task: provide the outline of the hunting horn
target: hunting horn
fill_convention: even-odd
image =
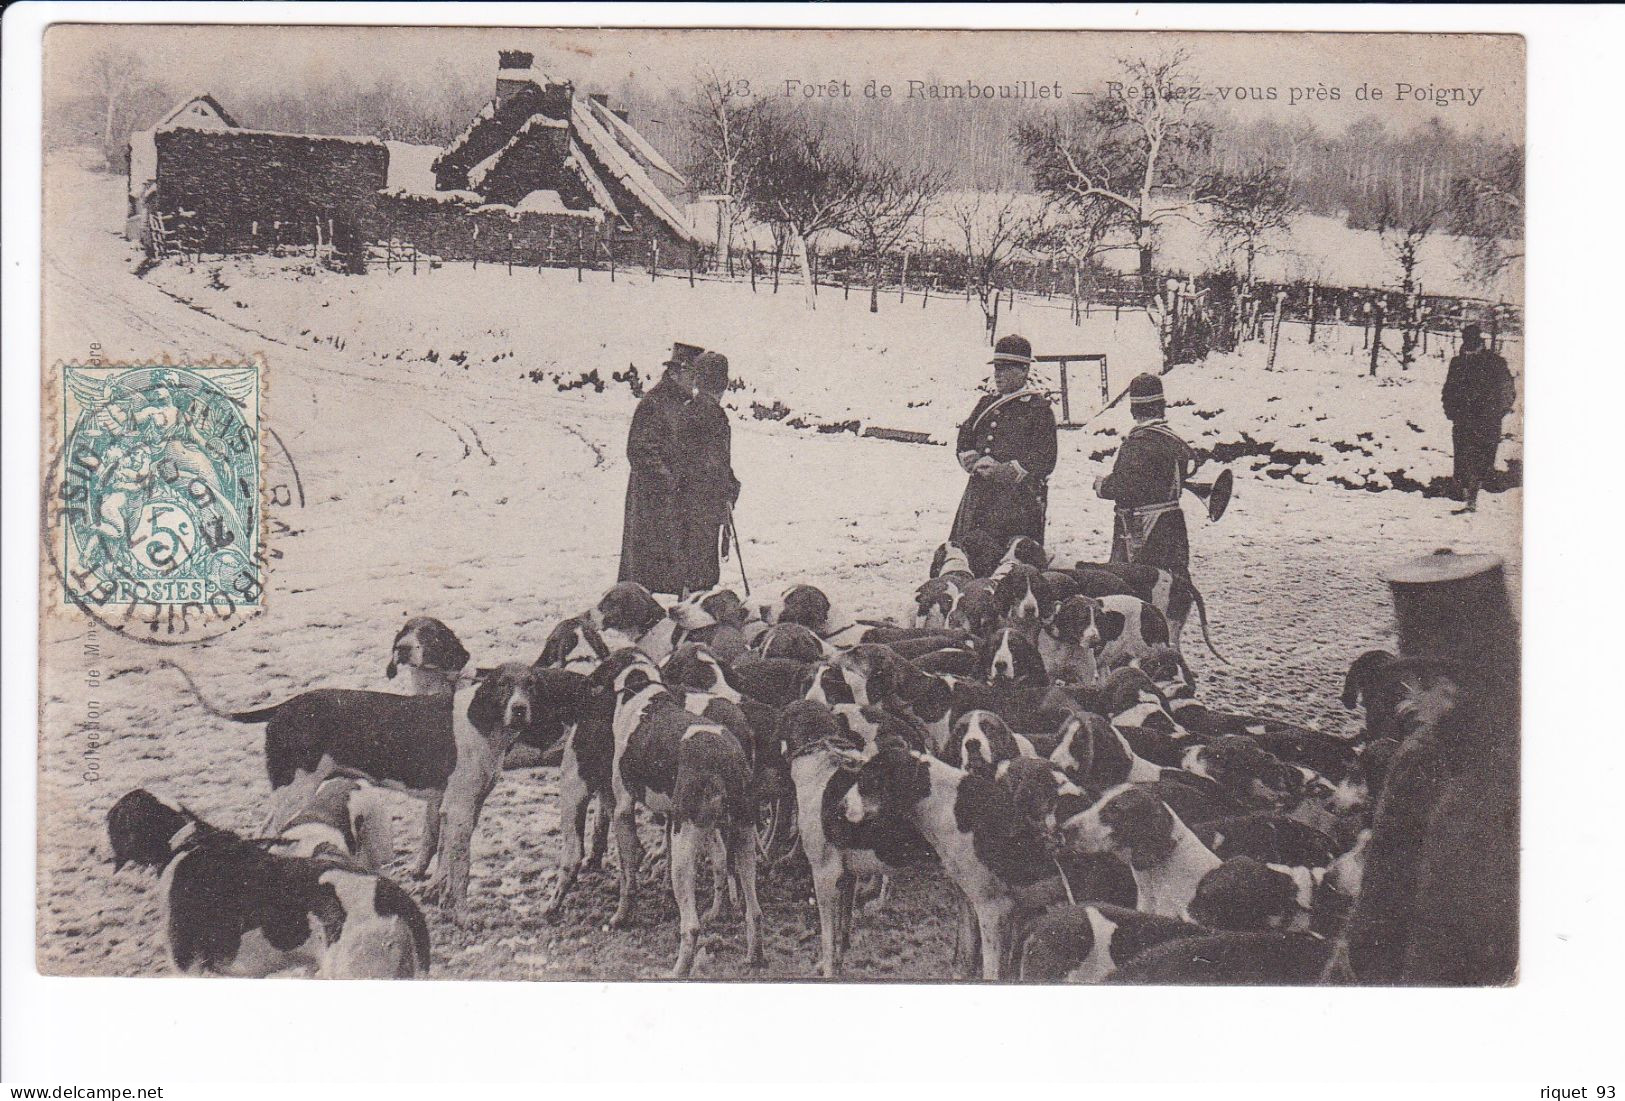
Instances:
[[[1199,498],[1207,502],[1209,522],[1216,522],[1224,515],[1233,494],[1233,473],[1228,469],[1223,469],[1211,483],[1202,483],[1191,481],[1183,482],[1183,488]]]

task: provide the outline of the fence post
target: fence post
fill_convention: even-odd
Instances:
[[[513,266],[513,234],[510,232],[507,237],[507,274],[511,277]]]
[[[609,258],[610,266],[610,275],[612,284],[616,281],[617,268],[613,230],[604,243]]]
[[[1277,290],[1274,315],[1272,325],[1270,348],[1266,366],[1267,371],[1274,371],[1282,319],[1282,314],[1286,292],[1282,290]]]
[[[931,288],[931,279],[922,280],[922,310],[926,308],[929,300],[929,296]]]
[[[1371,303],[1367,303],[1367,309],[1371,314],[1369,372],[1369,377],[1376,377],[1378,357],[1381,346],[1381,337],[1384,320],[1384,306],[1380,303],[1376,304],[1373,310]]]
[[[650,240],[650,279],[652,284],[655,281],[658,264],[658,242],[652,234]]]
[[[996,343],[999,310],[1002,294],[999,288],[993,287],[993,312],[988,321],[989,342],[991,346]]]
[[[1317,326],[1316,313],[1316,284],[1310,283],[1308,290],[1308,315],[1309,327],[1308,344],[1314,344],[1316,337]]]
[[[905,300],[906,286],[910,261],[910,252],[905,249],[903,256],[900,273],[899,292],[899,303],[902,304]]]
[[[749,251],[750,286],[753,294],[757,292],[756,267],[756,251],[753,246]]]
[[[695,273],[694,250],[691,245],[685,250],[687,255],[688,279],[691,288],[695,287]]]
[[[584,247],[583,228],[578,224],[576,258],[576,264],[578,283],[583,282],[583,270],[584,258],[583,253]]]

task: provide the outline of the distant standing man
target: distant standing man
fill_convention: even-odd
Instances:
[[[1055,467],[1057,456],[1057,428],[1047,395],[1027,385],[1033,357],[1030,342],[1013,334],[998,340],[992,360],[996,392],[983,396],[959,429],[956,448],[959,463],[970,476],[949,536],[959,541],[975,530],[983,533],[1005,548],[1016,536],[1027,536],[1044,543],[1048,479]]]
[[[625,507],[619,581],[636,581],[655,593],[678,594],[695,587],[704,572],[702,564],[694,561],[688,536],[696,477],[691,455],[694,447],[695,419],[690,405],[695,393],[694,362],[703,349],[692,345],[675,343],[662,378],[642,397],[634,413],[626,445],[630,471]]]
[[[1112,473],[1095,481],[1096,494],[1115,503],[1114,533],[1110,561],[1153,565],[1188,578],[1190,552],[1186,522],[1179,503],[1183,485],[1202,460],[1167,424],[1165,396],[1161,378],[1145,372],[1132,379],[1128,391],[1131,415],[1136,423],[1120,446]]]
[[[694,591],[714,588],[719,580],[720,547],[741,486],[731,467],[731,428],[727,414],[719,404],[729,384],[729,361],[723,354],[707,350],[694,361],[696,393],[689,406],[692,425],[689,458],[691,473],[684,560],[694,572],[689,585]]]
[[[1452,423],[1455,489],[1465,503],[1455,514],[1476,512],[1481,481],[1493,470],[1501,435],[1501,421],[1515,405],[1516,389],[1504,358],[1483,346],[1481,328],[1470,323],[1462,329],[1460,352],[1451,359],[1442,393],[1443,410]]]

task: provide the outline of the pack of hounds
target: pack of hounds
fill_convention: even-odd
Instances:
[[[702,926],[741,905],[747,965],[764,963],[757,874],[810,877],[820,922],[819,973],[841,977],[861,884],[880,898],[896,875],[943,876],[958,899],[955,966],[961,977],[1037,981],[1313,983],[1324,971],[1342,920],[1360,889],[1374,802],[1408,717],[1397,658],[1378,650],[1354,658],[1342,691],[1344,707],[1365,706],[1365,729],[1350,738],[1203,705],[1179,642],[1193,607],[1207,637],[1207,612],[1190,581],[1147,566],[1082,562],[1065,569],[1028,538],[999,549],[970,541],[941,546],[905,617],[848,620],[820,587],[800,583],[769,603],[748,603],[726,588],[684,597],[668,608],[636,583],[618,583],[588,612],[556,624],[538,660],[478,668],[448,625],[426,616],[408,620],[391,642],[386,675],[406,677],[408,693],[322,687],[252,711],[218,708],[177,665],[203,706],[223,721],[262,724],[272,797],[260,837],[212,827],[183,806],[139,788],[117,801],[107,822],[115,869],[128,863],[158,871],[169,954],[175,968],[191,974],[416,977],[430,972],[430,932],[416,900],[381,871],[395,852],[379,788],[423,800],[423,837],[410,873],[455,924],[467,922],[472,842],[483,806],[517,744],[558,756],[562,859],[540,920],[556,918],[581,875],[600,872],[613,832],[620,893],[609,926],[633,923],[638,890],[662,856],[642,846],[638,814],[665,824],[664,857],[679,916],[674,977],[690,975]],[[702,915],[699,883],[709,867],[713,897]]]

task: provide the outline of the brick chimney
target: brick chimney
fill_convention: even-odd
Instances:
[[[523,89],[535,85],[533,70],[534,55],[529,51],[511,50],[501,50],[499,54],[499,66],[495,89],[495,97],[500,104]]]

